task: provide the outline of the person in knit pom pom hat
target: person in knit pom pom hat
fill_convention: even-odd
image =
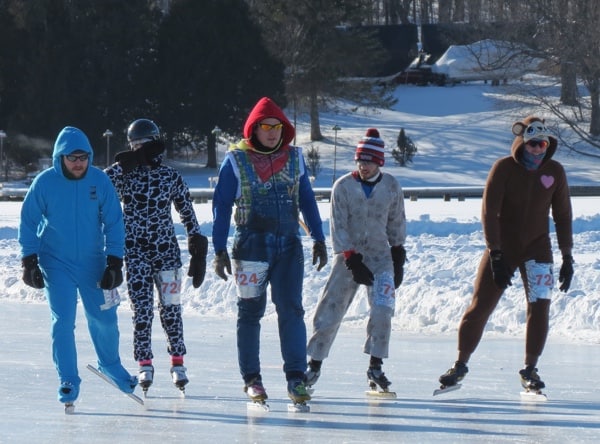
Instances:
[[[369,128],[366,133],[365,137],[361,138],[357,146],[354,160],[356,161],[361,160],[373,162],[379,166],[383,166],[385,161],[384,156],[384,150],[385,146],[384,142],[380,137],[379,131],[374,128]]]
[[[322,361],[327,357],[343,318],[355,297],[360,285],[366,286],[370,310],[366,341],[363,350],[370,358],[367,376],[369,383],[377,385],[386,392],[391,383],[382,370],[383,359],[388,357],[392,318],[395,308],[395,291],[402,282],[404,273],[406,225],[403,190],[396,178],[379,170],[384,164],[384,144],[377,129],[371,127],[358,143],[355,153],[356,170],[341,177],[333,185],[331,200],[331,234],[334,256],[330,274],[316,309],[313,321],[313,334],[308,343],[307,352],[311,357],[305,375],[307,385],[313,386],[319,378]]]
[[[519,373],[523,387],[528,391],[538,392],[546,386],[538,375],[536,366],[544,348],[549,328],[549,313],[552,291],[555,284],[553,274],[553,259],[548,219],[550,211],[556,227],[556,239],[563,259],[559,274],[560,290],[565,292],[569,289],[573,275],[572,240],[572,211],[566,174],[561,164],[552,159],[557,149],[557,139],[550,133],[541,117],[530,116],[513,124],[512,132],[515,137],[511,147],[511,154],[496,161],[488,175],[482,202],[482,223],[486,246],[481,259],[474,285],[472,300],[461,320],[458,332],[458,356],[453,366],[439,378],[442,388],[453,386],[462,380],[468,372],[467,363],[481,340],[485,326],[506,288],[512,285],[513,274],[518,268],[524,287],[527,307],[524,367]]]

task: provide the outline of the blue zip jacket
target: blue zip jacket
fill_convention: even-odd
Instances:
[[[107,254],[122,258],[124,253],[124,227],[122,211],[117,194],[108,176],[99,168],[92,166],[93,158],[93,151],[86,135],[79,129],[72,127],[65,127],[59,134],[54,145],[53,158],[53,166],[40,173],[33,181],[25,197],[22,207],[18,238],[21,246],[22,257],[37,253],[41,266],[61,264],[71,270],[76,270],[80,267],[98,267],[102,270]],[[82,151],[89,154],[88,170],[81,179],[71,179],[64,175],[61,156],[70,154],[76,151]]]

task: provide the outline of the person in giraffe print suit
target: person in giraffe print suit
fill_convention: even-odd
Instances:
[[[184,339],[181,302],[182,268],[181,255],[171,214],[172,206],[178,212],[188,236],[188,248],[191,258],[188,273],[196,289],[204,281],[208,240],[201,233],[188,187],[180,173],[173,168],[162,163],[164,145],[157,125],[149,119],[137,119],[129,127],[127,133],[130,150],[118,153],[115,157],[116,162],[105,170],[112,181],[122,201],[126,232],[125,247],[125,258],[128,293],[133,311],[134,343],[134,357],[139,365],[139,384],[146,391],[153,382],[154,374],[152,343],[152,325],[154,314],[154,286],[159,296],[157,305],[162,327],[166,336],[171,363],[171,374],[173,383],[183,390],[188,381],[183,361],[186,350]]]

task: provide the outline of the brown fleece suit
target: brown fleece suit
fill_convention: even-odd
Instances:
[[[557,139],[549,137],[550,143],[540,167],[532,171],[526,169],[520,161],[524,149],[523,136],[517,135],[512,145],[510,156],[497,160],[489,174],[484,192],[482,206],[482,222],[487,250],[483,254],[475,280],[473,298],[460,323],[458,345],[460,361],[467,362],[479,343],[488,319],[494,310],[503,292],[494,282],[490,263],[489,250],[501,250],[511,271],[519,269],[527,296],[528,292],[524,262],[532,259],[542,263],[552,263],[553,259],[549,231],[549,214],[551,208],[556,230],[559,249],[563,255],[570,255],[572,247],[572,211],[566,174],[561,164],[551,159],[557,149]],[[526,364],[535,365],[544,348],[548,332],[550,299],[539,299],[533,303],[526,299],[527,305],[526,336],[526,360]],[[541,119],[529,116],[522,122],[524,126]]]

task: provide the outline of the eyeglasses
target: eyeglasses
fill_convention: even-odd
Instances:
[[[280,130],[283,126],[283,124],[281,123],[273,124],[261,123],[260,123],[259,122],[258,127],[264,131]]]
[[[89,158],[89,154],[85,154],[77,155],[72,154],[64,156],[66,159],[71,162],[81,161],[83,162],[88,160]]]
[[[539,146],[541,149],[545,149],[549,146],[549,142],[545,140],[529,140],[526,144],[534,148]]]

